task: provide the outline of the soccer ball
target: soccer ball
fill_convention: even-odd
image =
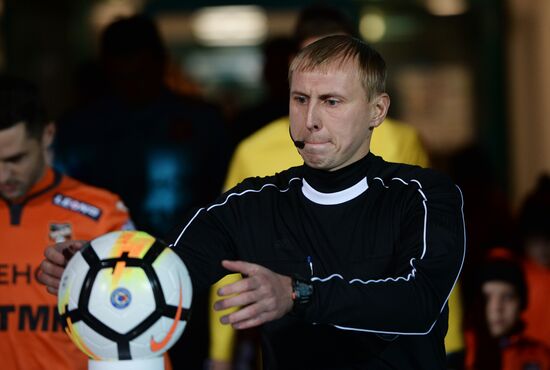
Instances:
[[[97,361],[146,359],[160,356],[175,343],[185,328],[188,319],[192,297],[192,287],[188,272],[184,264],[174,251],[145,232],[135,231],[119,231],[106,234],[88,243],[71,258],[62,276],[58,296],[58,308],[65,330],[75,344],[91,359]]]

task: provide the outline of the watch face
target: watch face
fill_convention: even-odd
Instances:
[[[295,303],[304,304],[309,302],[313,293],[313,286],[307,282],[302,280],[294,279],[293,284],[293,289],[295,293],[296,297]]]

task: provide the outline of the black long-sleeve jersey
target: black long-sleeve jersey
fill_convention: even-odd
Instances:
[[[447,330],[447,300],[461,270],[465,254],[465,232],[462,193],[447,177],[430,170],[418,167],[386,162],[370,153],[366,157],[342,169],[332,172],[313,169],[305,165],[292,168],[270,177],[248,179],[220,197],[215,203],[198,211],[182,229],[173,245],[188,267],[195,289],[205,289],[226,273],[219,262],[223,259],[238,259],[262,265],[278,273],[287,275],[296,274],[310,279],[314,287],[314,296],[305,313],[299,316],[290,314],[262,326],[263,361],[265,370],[282,369],[445,369],[444,337]]]

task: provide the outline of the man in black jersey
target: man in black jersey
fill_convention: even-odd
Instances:
[[[175,238],[172,246],[188,266],[195,289],[204,290],[229,271],[243,273],[245,279],[221,288],[219,294],[226,297],[215,304],[216,310],[236,306],[243,307],[221,319],[239,329],[261,325],[264,369],[445,369],[445,351],[443,341],[447,328],[447,300],[461,270],[465,252],[465,234],[460,190],[447,178],[429,169],[387,162],[369,151],[371,133],[384,119],[391,101],[385,91],[385,63],[377,52],[361,41],[348,36],[331,36],[318,41],[301,50],[290,66],[290,134],[305,164],[265,178],[249,178],[224,194],[215,202],[192,215]],[[42,280],[54,293],[65,261],[60,251],[67,246],[59,245],[46,250],[47,260],[42,263]]]

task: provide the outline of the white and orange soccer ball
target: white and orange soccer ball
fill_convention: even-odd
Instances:
[[[192,287],[188,272],[184,264],[174,251],[145,232],[135,231],[119,231],[109,233],[91,241],[71,258],[62,276],[58,296],[58,309],[66,331],[73,341],[92,361],[142,360],[160,356],[174,344],[182,333],[186,325],[192,300]]]

